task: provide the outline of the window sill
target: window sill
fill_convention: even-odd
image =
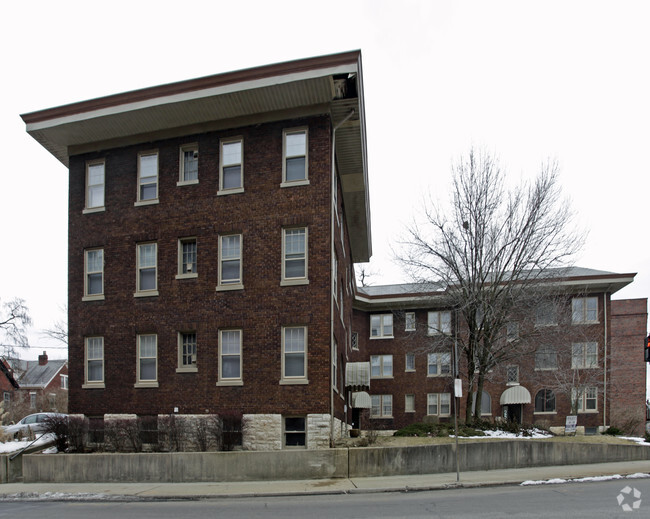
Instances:
[[[507,382],[506,385],[509,386],[518,386],[521,384],[518,382]]]
[[[280,185],[281,188],[285,188],[289,187],[300,186],[308,185],[310,184],[309,179],[303,179],[305,180],[289,181],[283,181]]]
[[[394,336],[392,335],[388,336],[383,336],[369,337],[370,340],[389,339],[394,339]]]
[[[377,419],[392,419],[393,417],[393,415],[385,415],[381,416],[371,416],[370,418],[374,420]]]
[[[194,373],[198,372],[198,368],[196,367],[181,367],[176,369],[176,373]]]
[[[427,374],[427,378],[437,378],[450,377],[452,376],[451,373],[445,373],[443,374]]]
[[[222,291],[232,291],[241,290],[245,289],[243,284],[232,284],[230,285],[219,285],[215,288],[217,292]]]
[[[218,190],[217,192],[217,196],[225,196],[229,195],[234,194],[244,193],[244,189],[245,188],[241,187],[239,188],[235,188],[222,190]]]
[[[395,377],[391,376],[371,376],[370,379],[373,380],[380,380],[384,379],[387,380],[391,380]]]
[[[179,187],[184,186],[195,185],[199,184],[199,180],[197,179],[193,180],[181,181],[178,181],[176,185]]]
[[[552,367],[554,368],[534,368],[534,371],[557,371],[558,368],[556,367]]]
[[[280,286],[289,286],[308,285],[310,280],[306,279],[298,279],[294,280],[288,279],[290,280],[282,280],[280,284]]]
[[[82,389],[103,389],[105,388],[105,384],[103,383],[87,383],[82,385]]]
[[[578,414],[597,414],[600,412],[597,410],[588,410],[584,411],[578,411]]]
[[[134,204],[135,208],[136,207],[160,204],[159,203],[159,199],[151,199],[153,200],[148,200],[136,201]]]
[[[94,213],[105,212],[105,207],[103,206],[101,207],[91,208],[87,208],[83,209],[82,214],[90,214]]]
[[[221,380],[216,383],[216,386],[222,387],[226,386],[242,386],[244,385],[243,380]]]
[[[281,385],[305,385],[309,384],[309,380],[307,379],[281,379],[279,383]]]
[[[534,415],[556,415],[557,413],[557,411],[534,411]]]
[[[414,369],[406,369],[405,372],[408,373],[413,373],[417,371]]]
[[[187,273],[183,274],[177,274],[174,278],[178,280],[183,279],[189,279],[196,278],[198,277],[198,273]]]
[[[160,387],[158,382],[151,381],[153,382],[139,382],[135,384],[134,383],[134,388],[156,388]]]
[[[156,290],[154,291],[142,292],[138,292],[134,293],[134,297],[139,298],[152,297],[159,296],[159,292]]]
[[[105,300],[105,296],[103,294],[101,295],[96,295],[86,296],[82,297],[82,301],[96,301]]]
[[[573,322],[572,320],[572,325],[596,325],[600,324],[600,321],[596,320],[597,321],[587,321]]]

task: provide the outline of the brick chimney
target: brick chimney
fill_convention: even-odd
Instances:
[[[42,355],[39,355],[38,360],[40,366],[46,365],[48,362],[48,357],[45,351],[44,350]]]

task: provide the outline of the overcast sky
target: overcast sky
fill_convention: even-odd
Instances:
[[[34,320],[29,359],[45,348],[53,357],[66,355],[37,332],[65,317],[61,309],[67,298],[67,170],[28,135],[19,114],[139,88],[272,63],[358,49],[362,50],[367,128],[373,250],[372,269],[380,273],[374,284],[407,281],[392,261],[391,249],[420,203],[422,193],[431,190],[435,196],[446,198],[452,161],[475,145],[497,155],[514,180],[532,177],[548,157],[560,162],[562,187],[578,214],[578,224],[591,230],[587,244],[576,265],[621,273],[638,272],[635,282],[615,295],[615,299],[650,296],[650,264],[645,203],[650,187],[647,156],[650,140],[650,2],[640,1],[389,1],[191,1],[59,1],[5,2],[0,33],[4,82],[0,99],[0,130],[5,153],[0,181],[0,214],[4,238],[0,258],[0,300],[24,297]]]

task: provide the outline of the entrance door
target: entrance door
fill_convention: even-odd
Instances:
[[[506,420],[515,422],[521,424],[522,422],[522,404],[508,404],[503,407],[503,416]]]
[[[356,429],[360,429],[360,413],[361,409],[357,408],[352,408],[352,413],[351,428]]]

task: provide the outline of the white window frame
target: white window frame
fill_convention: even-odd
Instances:
[[[244,288],[242,276],[243,274],[243,261],[242,257],[243,245],[243,234],[230,233],[232,234],[224,234],[219,236],[218,269],[218,280],[217,291],[240,290]],[[223,264],[227,261],[239,261],[239,273],[237,279],[227,280],[223,280]],[[227,238],[237,237],[239,242],[238,252],[238,256],[229,256],[225,259],[223,255],[224,249],[224,242]]]
[[[220,140],[219,169],[219,188],[217,194],[219,196],[245,192],[244,191],[244,185],[243,181],[244,177],[244,144],[243,137],[239,136]],[[224,168],[235,167],[239,165],[239,186],[231,188],[224,188]],[[240,147],[240,162],[234,162],[224,163],[224,146],[239,143]]]
[[[427,396],[427,416],[451,416],[451,393],[428,393]],[[443,406],[447,406],[447,412],[443,412]]]
[[[351,331],[350,340],[350,344],[351,350],[356,351],[360,350],[359,349],[359,336],[358,332]]]
[[[394,321],[392,312],[385,314],[370,314],[370,339],[374,340],[377,339],[394,338]],[[375,330],[377,330],[377,334],[373,335]]]
[[[578,413],[598,413],[598,391],[597,387],[586,387],[579,390],[576,388],[572,388],[572,401],[574,401],[576,396],[576,392],[578,392]],[[588,409],[587,403],[592,400],[594,401],[594,409]]]
[[[427,377],[447,377],[451,376],[451,353],[444,352],[427,353]],[[447,369],[445,371],[444,369],[446,365]],[[434,372],[432,374],[432,367]]]
[[[241,329],[219,329],[218,348],[218,377],[217,386],[243,386],[243,330]],[[224,357],[238,357],[239,363],[239,375],[232,377],[223,377]],[[238,351],[236,352],[228,351],[224,351],[224,334],[236,334]]]
[[[416,321],[415,312],[406,312],[405,315],[405,331],[415,331],[416,329]]]
[[[157,242],[145,242],[136,244],[136,291],[134,296],[137,297],[159,296],[157,279],[158,277],[157,254]],[[150,269],[154,269],[155,288],[143,290],[141,288],[141,271],[145,269]],[[141,248],[150,245],[154,245],[154,265],[141,265]]]
[[[309,258],[308,247],[309,243],[308,232],[308,227],[304,226],[300,227],[288,227],[282,229],[282,253],[281,276],[281,286],[287,286],[307,284],[309,283],[308,275],[309,269]],[[304,236],[304,275],[293,277],[287,277],[286,272],[286,265],[287,261],[292,261],[301,260],[296,252],[292,255],[297,257],[287,258],[288,253],[286,245],[287,241],[287,237],[289,233],[293,233],[295,231],[302,231]]]
[[[159,387],[158,378],[158,347],[157,334],[138,334],[136,338],[136,382],[134,387],[139,388],[155,388]],[[154,359],[154,365],[155,379],[141,379],[141,362],[148,359]],[[147,337],[153,337],[154,355],[148,355],[144,356],[142,350],[142,340]]]
[[[415,395],[413,394],[405,394],[405,403],[404,412],[407,413],[415,413]]]
[[[106,172],[105,159],[99,159],[86,162],[85,196],[85,207],[83,211],[84,214],[105,211],[105,198]],[[102,165],[102,182],[90,185],[90,169]],[[90,201],[91,199],[91,190],[95,188],[99,189],[101,185],[101,191],[102,201],[101,205],[91,205]]]
[[[178,366],[175,372],[182,373],[194,373],[198,371],[197,363],[198,351],[198,344],[197,333],[194,331],[181,331],[177,333],[178,349]],[[193,345],[194,353],[187,353],[185,347],[186,345],[186,337],[190,338],[193,335]],[[191,356],[191,362],[187,363],[183,361],[189,356]],[[188,340],[187,344],[192,344]]]
[[[510,365],[506,367],[506,385],[510,386],[513,385],[519,385],[520,376],[519,369],[519,365]]]
[[[572,343],[571,368],[574,369],[591,369],[598,368],[598,342],[594,341],[588,342]]]
[[[137,165],[137,201],[133,204],[136,206],[150,205],[159,203],[159,171],[160,167],[159,160],[160,159],[158,150],[150,150],[146,151],[138,152]],[[142,158],[156,156],[156,169],[155,182],[143,183],[142,170]],[[141,188],[145,185],[149,185],[151,184],[155,184],[156,192],[156,197],[143,199]],[[145,178],[155,178],[152,176],[144,177]]]
[[[371,401],[370,418],[393,418],[393,394],[382,394],[380,395],[371,395]]]
[[[431,336],[438,335],[451,335],[452,331],[451,320],[451,311],[429,311],[427,317],[427,323],[428,327],[427,331],[427,335]]]
[[[84,338],[84,384],[82,385],[82,389],[105,388],[105,383],[104,379],[105,375],[105,360],[104,337],[100,336],[89,336]],[[89,365],[91,361],[101,365],[101,378],[97,380],[89,380]],[[99,357],[97,354],[97,346],[101,349]],[[92,352],[88,349],[92,342]]]
[[[199,150],[198,143],[193,143],[187,144],[181,146],[179,150],[179,179],[176,186],[181,186],[194,185],[199,183],[198,166],[199,154]],[[186,179],[185,162],[185,153],[192,153],[196,159],[197,163],[197,179]]]
[[[84,294],[82,298],[83,301],[103,300],[105,299],[104,290],[104,248],[93,248],[84,250]],[[94,294],[89,294],[89,276],[101,274],[101,292]],[[99,252],[101,253],[101,270],[90,270],[89,265],[89,254]]]
[[[492,416],[492,408],[491,410],[492,403],[491,396],[487,391],[483,390],[482,392],[481,411],[481,416]],[[474,392],[472,399],[472,415],[475,409],[477,392]],[[487,405],[489,406],[489,412],[484,412],[483,407],[483,402],[486,398]]]
[[[307,127],[297,127],[283,130],[282,153],[282,180],[281,187],[290,187],[309,184],[309,156],[308,152],[309,144],[309,136]],[[287,180],[287,160],[294,158],[304,157],[305,163],[304,179],[291,180]],[[298,134],[304,133],[305,137],[305,147],[304,154],[294,155],[289,155],[287,152],[287,136]]]
[[[416,371],[415,362],[415,353],[406,353],[405,356],[405,372],[414,372]]]
[[[338,367],[337,363],[338,351],[338,345],[336,339],[333,339],[332,354],[332,386],[334,390],[338,392],[337,382],[338,378]]]
[[[69,388],[68,381],[69,383],[68,375],[61,375],[60,384],[61,389],[66,390],[70,389]]]
[[[590,297],[576,297],[572,298],[572,324],[596,324],[599,322],[598,317],[598,297],[594,296]]]
[[[198,270],[197,266],[198,260],[198,243],[196,237],[186,237],[178,239],[178,246],[177,269],[176,279],[185,279],[198,277]],[[184,245],[194,244],[195,251],[194,254],[194,262],[191,266],[191,270],[187,268],[184,255]]]
[[[308,352],[308,326],[283,326],[281,330],[281,344],[282,364],[280,385],[302,384],[308,384],[308,364],[307,360]],[[303,375],[293,375],[291,376],[286,374],[286,360],[288,355],[297,355],[301,353],[300,351],[287,351],[286,346],[286,340],[287,330],[302,329],[303,331],[303,344],[302,348],[303,362]]]
[[[393,354],[384,354],[380,355],[370,355],[370,375],[371,379],[388,378],[393,378],[394,369]],[[379,369],[378,374],[373,374],[373,367],[378,367]]]

